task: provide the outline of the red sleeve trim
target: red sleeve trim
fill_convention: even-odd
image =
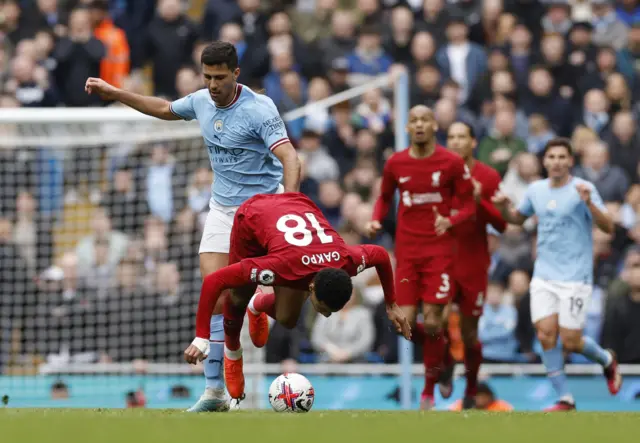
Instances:
[[[286,143],[290,143],[290,140],[286,137],[277,141],[270,146],[269,150],[272,151],[278,147]]]

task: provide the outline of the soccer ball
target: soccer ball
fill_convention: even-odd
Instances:
[[[315,396],[314,388],[306,377],[296,373],[285,373],[276,378],[272,383],[269,390],[269,401],[273,409],[277,412],[294,412],[301,413],[310,411],[313,405]]]

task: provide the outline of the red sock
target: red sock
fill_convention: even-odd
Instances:
[[[415,344],[423,345],[425,340],[425,334],[423,324],[419,323],[416,323],[412,329],[412,342],[417,343]]]
[[[271,318],[275,319],[275,292],[264,293],[261,289],[257,289],[257,290],[253,299],[252,306],[254,311],[259,313],[262,312],[266,313]]]
[[[443,364],[444,354],[446,346],[446,341],[443,332],[441,331],[435,334],[425,334],[425,339],[423,347],[423,360],[425,368],[425,386],[423,394],[433,398],[435,385],[437,383]]]
[[[443,368],[447,368],[455,363],[451,354],[451,340],[449,335],[449,331],[446,327],[443,331],[443,336],[445,340],[445,348],[443,358]]]
[[[476,341],[475,345],[469,348],[465,348],[464,355],[464,360],[466,379],[465,397],[472,397],[476,395],[479,369],[482,361],[482,346],[480,342]]]
[[[231,302],[231,297],[227,297],[223,306],[224,319],[225,345],[231,352],[240,349],[240,336],[244,318],[245,310],[237,307]]]

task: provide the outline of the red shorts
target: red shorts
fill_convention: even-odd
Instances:
[[[476,272],[468,273],[463,276],[455,276],[454,281],[455,291],[453,301],[459,306],[461,314],[465,316],[478,318],[482,315],[485,296],[488,283],[488,273],[485,271],[481,272]]]
[[[246,218],[241,207],[235,215],[230,237],[229,261],[229,265],[234,264],[246,258],[255,258],[265,256],[267,252],[258,242],[254,234],[256,232],[254,226],[252,226],[250,219]]]
[[[450,273],[453,262],[451,255],[425,258],[417,260],[398,260],[396,272],[396,295],[398,306],[415,306],[422,302],[426,304],[446,304],[451,301],[454,293],[454,283]]]

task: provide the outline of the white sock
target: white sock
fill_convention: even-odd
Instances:
[[[560,401],[563,401],[572,404],[572,405],[575,404],[575,401],[571,393],[560,398]]]
[[[205,390],[203,397],[206,399],[221,399],[225,398],[225,389],[213,388],[207,387]]]
[[[255,293],[250,300],[249,305],[248,303],[248,308],[251,313],[255,315],[258,315],[259,313],[254,307],[254,300],[256,297]]]
[[[242,356],[242,350],[241,346],[238,350],[232,351],[234,350],[229,350],[225,344],[224,348],[224,352],[225,356],[231,360],[238,360],[243,357]]]

